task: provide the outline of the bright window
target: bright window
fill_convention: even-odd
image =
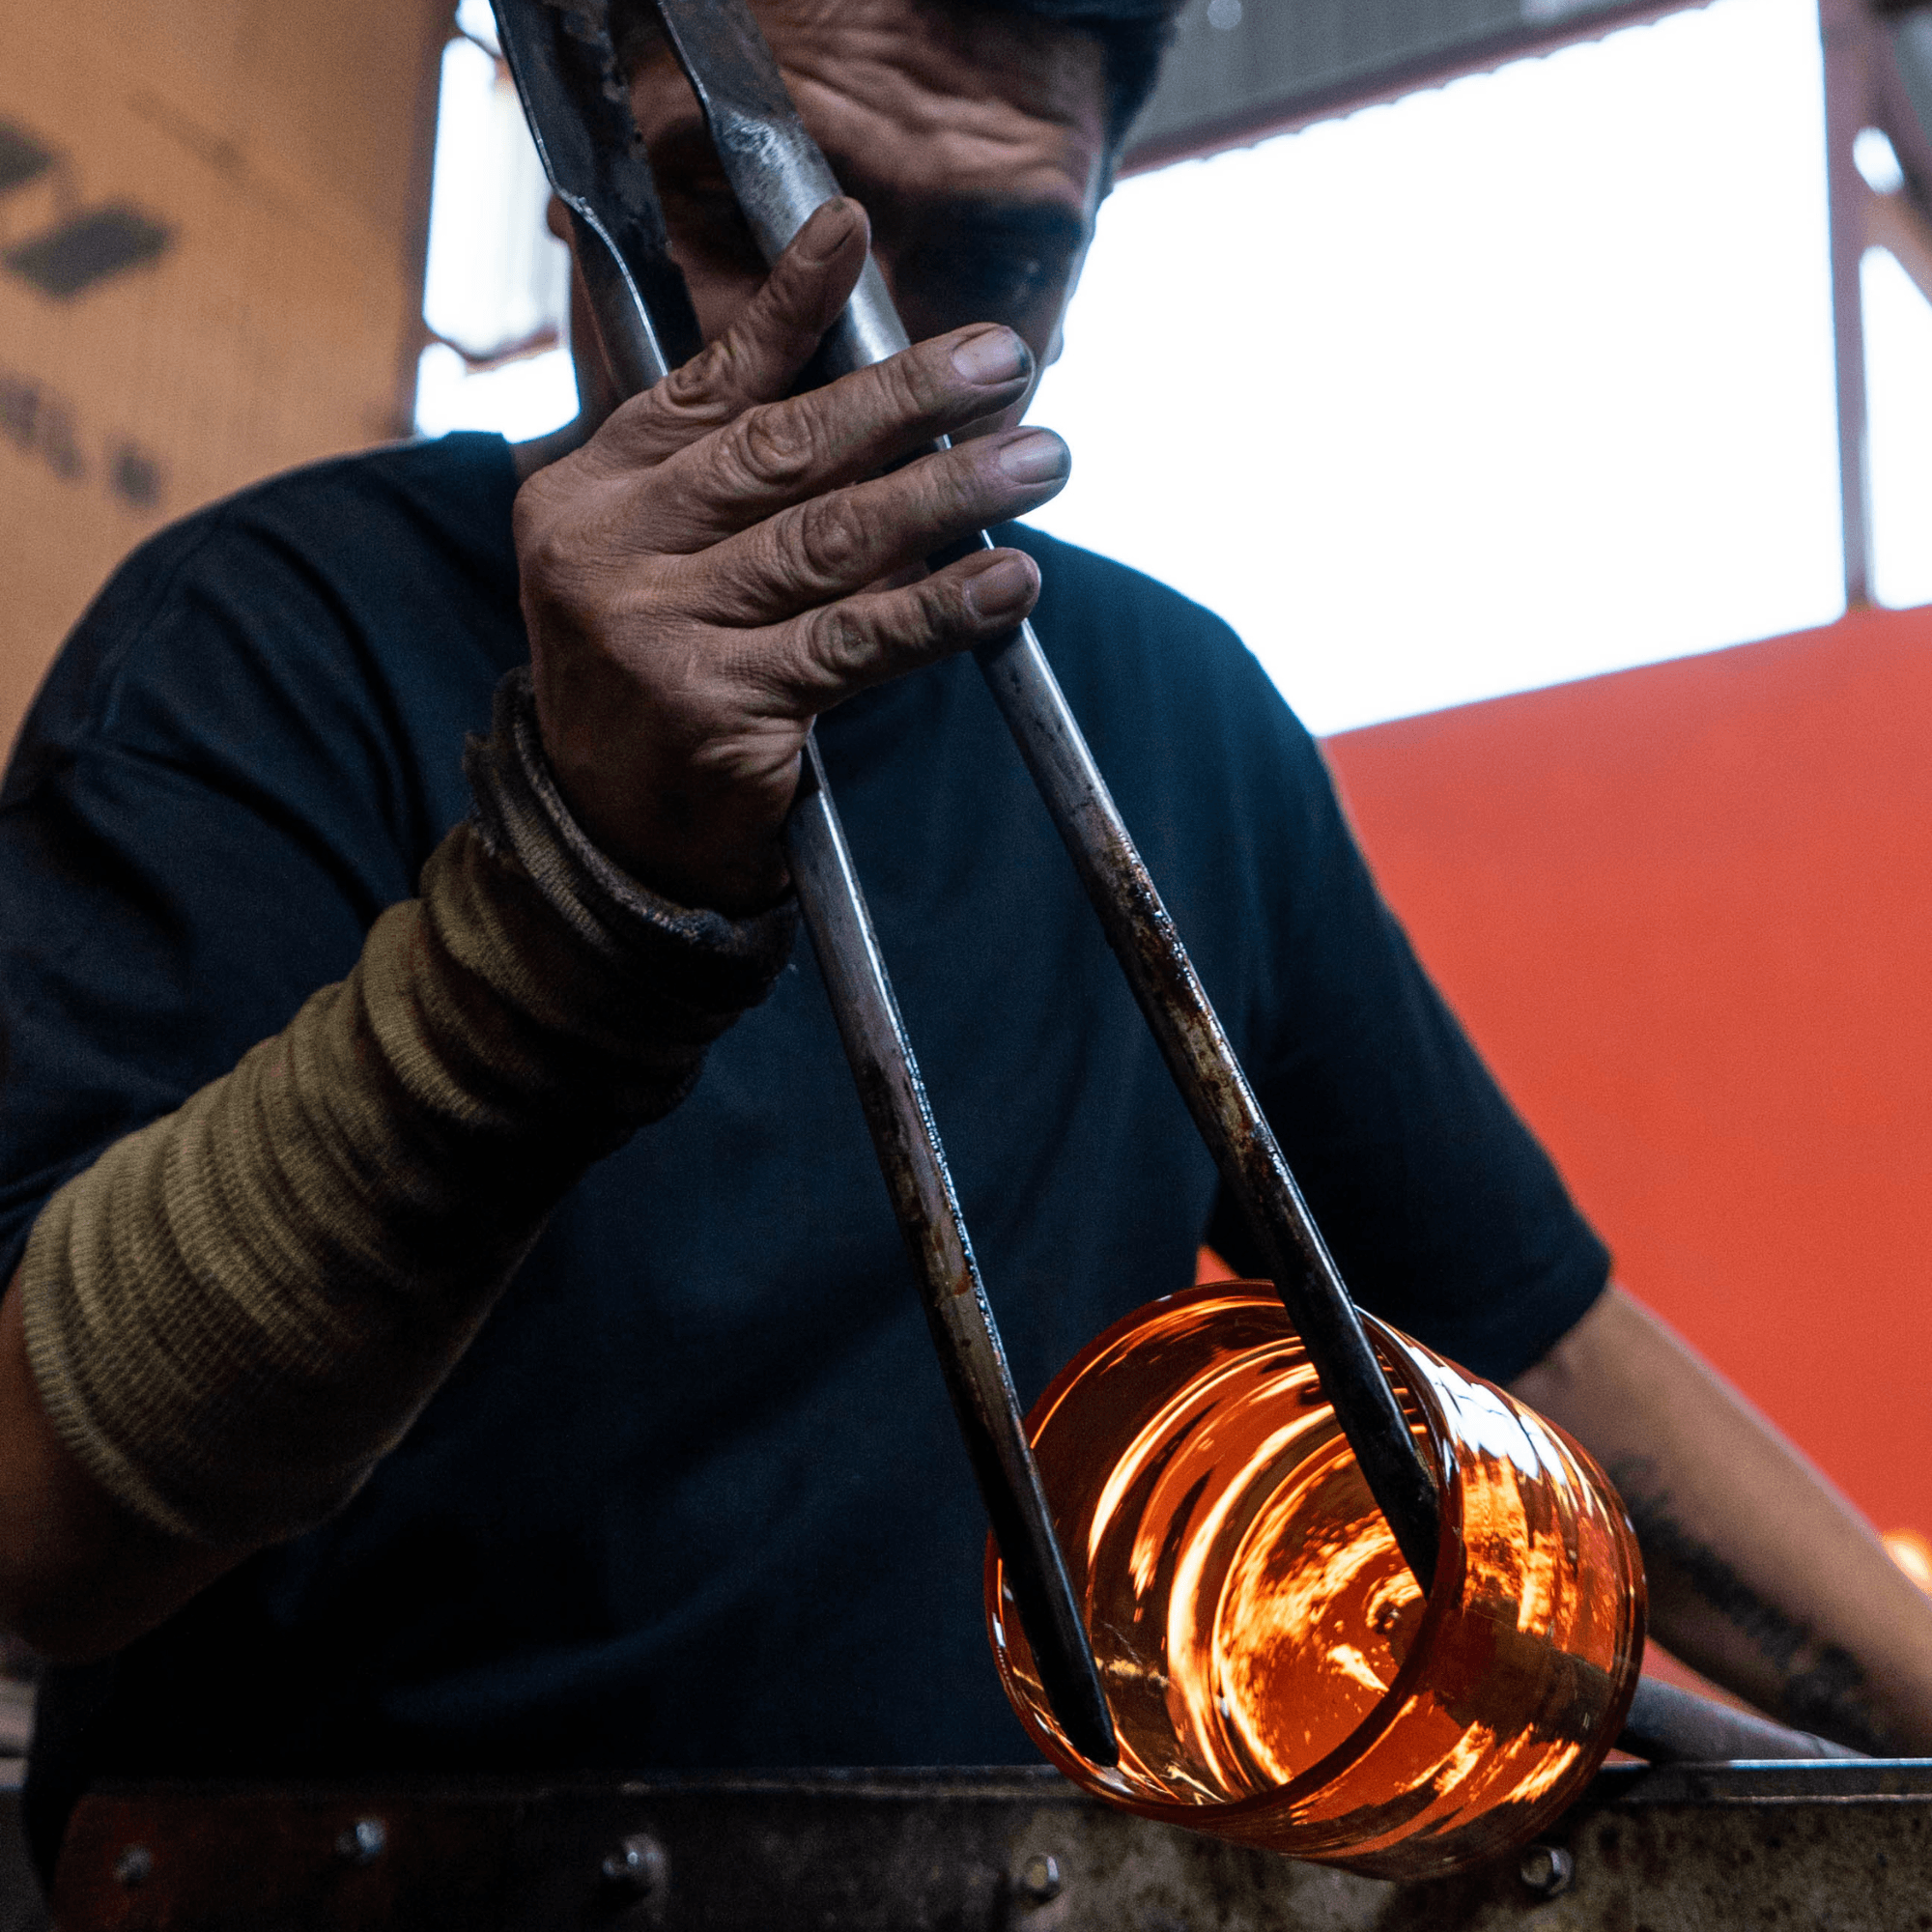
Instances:
[[[1932,602],[1932,308],[1889,253],[1872,248],[1862,264],[1869,421],[1869,462],[1874,512],[1874,592],[1884,603],[1896,607]]]
[[[546,229],[549,188],[506,69],[497,55],[488,7],[467,0],[457,16],[465,35],[449,42],[442,56],[423,312],[427,327],[440,339],[425,349],[418,369],[416,427],[429,435],[463,427],[493,429],[515,439],[540,435],[575,414],[578,395],[566,345],[569,271],[567,251]]]
[[[1158,575],[1229,617],[1314,728],[1327,731],[1828,622],[1841,600],[1819,45],[1810,0],[1716,0],[1714,4],[1238,151],[1125,181],[1108,204],[1067,327],[1067,355],[1045,379],[1034,413],[1072,441],[1074,480],[1038,523]],[[440,337],[421,365],[418,424],[537,435],[569,418],[577,397],[564,350],[516,355],[563,323],[562,249],[542,230],[543,182],[478,0],[467,0],[445,65],[426,316]],[[1893,604],[1932,599],[1932,312],[1889,255],[1872,254],[1866,271],[1878,592]],[[1860,165],[1884,174],[1896,158],[1867,138]]]
[[[1815,14],[1805,0],[1717,0],[1717,4],[1309,128],[1299,134],[1122,184],[1104,213],[1060,365],[1047,376],[1033,415],[1069,437],[1074,479],[1039,523],[1161,576],[1231,619],[1314,729],[1327,731],[1828,621],[1841,606],[1820,66]]]

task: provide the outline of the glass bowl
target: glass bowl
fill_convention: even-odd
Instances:
[[[1634,1537],[1616,1493],[1581,1446],[1508,1395],[1369,1317],[1364,1321],[1438,1478],[1441,1549],[1426,1602],[1405,1566],[1271,1286],[1237,1282],[1207,1286],[1151,1303],[1109,1329],[1061,1372],[1027,1422],[1120,1736],[1120,1767],[1099,1768],[1071,1748],[1048,1710],[992,1544],[984,1578],[990,1636],[1006,1691],[1037,1747],[1073,1781],[1126,1811],[1381,1878],[1442,1876],[1523,1844],[1581,1791],[1619,1734],[1636,1683],[1644,1644],[1645,1587]]]

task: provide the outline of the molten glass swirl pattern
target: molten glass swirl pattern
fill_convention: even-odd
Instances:
[[[1506,1394],[1374,1321],[1368,1325],[1441,1479],[1441,1554],[1426,1604],[1400,1557],[1271,1288],[1224,1282],[1151,1304],[1089,1346],[1042,1396],[1028,1422],[1121,1737],[1120,1768],[1103,1771],[1075,1754],[1052,1721],[990,1546],[986,1599],[993,1645],[1009,1696],[1036,1743],[1070,1778],[1127,1810],[1392,1879],[1441,1875],[1526,1841],[1591,1776],[1622,1726],[1642,1656],[1645,1589],[1634,1541],[1615,1493],[1579,1446]]]

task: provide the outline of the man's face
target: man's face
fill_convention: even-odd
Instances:
[[[1105,180],[1105,72],[1101,46],[1082,31],[988,12],[960,15],[901,0],[753,0],[753,8],[804,120],[845,190],[865,204],[872,223],[874,251],[914,341],[973,322],[1002,321],[1023,335],[1041,365],[1051,358]],[[706,339],[722,332],[766,272],[714,155],[695,99],[668,51],[659,50],[632,76],[633,108],[649,149],[677,260],[685,271]]]

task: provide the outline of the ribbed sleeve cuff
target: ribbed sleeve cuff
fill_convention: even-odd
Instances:
[[[497,691],[491,738],[469,740],[464,766],[474,796],[473,820],[491,850],[513,857],[553,909],[602,955],[644,973],[663,993],[706,1012],[734,1013],[761,1001],[791,953],[799,919],[795,900],[740,921],[714,911],[687,908],[655,894],[619,868],[591,842],[561,797],[540,741],[531,674],[526,666],[506,674]]]

